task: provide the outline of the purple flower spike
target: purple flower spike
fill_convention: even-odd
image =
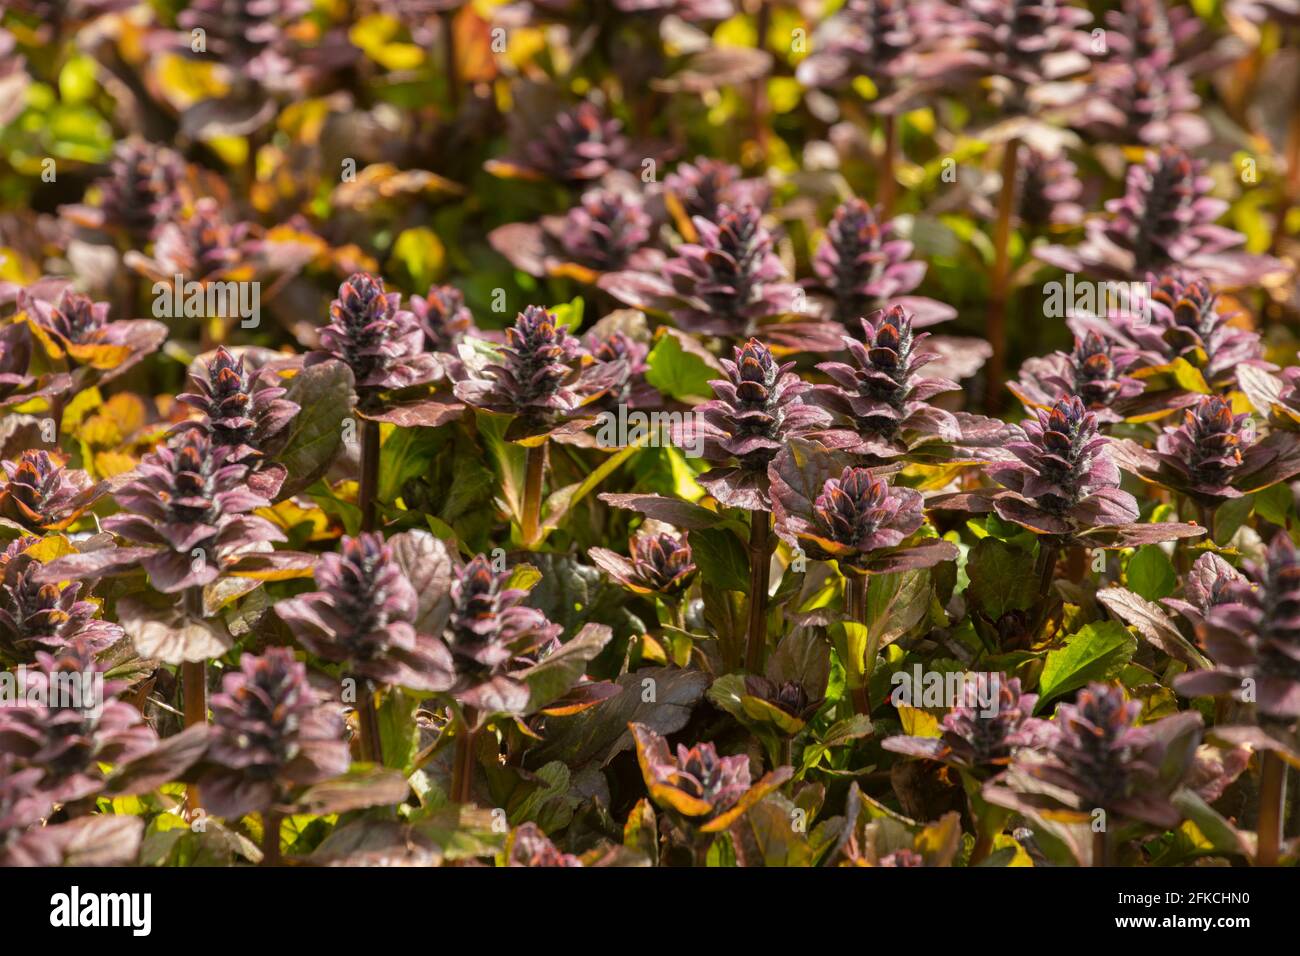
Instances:
[[[284,477],[279,468],[273,478],[269,472],[261,476],[266,451],[301,410],[297,404],[282,398],[287,389],[259,381],[260,376],[246,369],[243,358],[234,356],[223,347],[219,347],[216,354],[201,371],[192,371],[189,377],[194,390],[178,396],[178,401],[197,409],[203,417],[196,422],[181,423],[180,429],[197,427],[209,437],[215,447],[228,449],[228,462],[246,465],[250,468],[250,484],[269,498],[274,498]]]
[[[1288,431],[1275,431],[1256,441],[1253,423],[1246,414],[1234,415],[1229,403],[1218,396],[1205,396],[1193,407],[1184,411],[1181,424],[1165,428],[1153,452],[1127,439],[1116,447],[1123,467],[1147,481],[1179,491],[1204,507],[1215,508],[1225,500],[1263,489],[1300,474],[1300,436]]]
[[[472,314],[465,303],[463,292],[453,286],[431,286],[426,297],[412,296],[409,301],[409,306],[424,332],[426,346],[431,350],[454,354],[457,347],[465,337],[479,335]]]
[[[1229,208],[1227,203],[1208,195],[1214,181],[1203,173],[1203,165],[1176,146],[1166,146],[1149,153],[1144,161],[1129,166],[1123,195],[1106,203],[1109,218],[1093,218],[1086,223],[1086,239],[1076,250],[1052,245],[1039,250],[1038,257],[1069,272],[1081,272],[1128,281],[1146,273],[1179,267],[1198,272],[1215,283],[1236,287],[1260,282],[1263,277],[1280,269],[1279,261],[1238,251],[1246,238],[1242,234],[1214,223]]]
[[[823,241],[815,253],[813,266],[822,290],[832,299],[831,317],[846,327],[893,304],[906,308],[917,325],[927,326],[956,316],[956,310],[930,299],[907,295],[921,283],[926,271],[925,262],[911,259],[913,248],[912,242],[894,237],[894,225],[889,222],[881,223],[872,208],[862,200],[854,198],[843,203],[835,210]]]
[[[59,458],[41,450],[27,450],[17,460],[0,462],[0,524],[7,522],[29,532],[64,530],[77,520],[102,492],[102,487],[96,484],[83,470],[65,468]]]
[[[286,540],[280,530],[264,519],[250,513],[271,503],[246,485],[247,466],[229,462],[229,449],[217,447],[199,430],[188,429],[143,459],[132,478],[113,495],[123,511],[103,520],[104,528],[141,547],[105,552],[105,559],[116,553],[114,565],[90,565],[95,574],[125,573],[142,564],[157,591],[175,593],[190,587],[210,584],[244,554],[269,542]],[[76,564],[79,555],[64,559]]]
[[[585,100],[572,109],[559,113],[520,149],[517,164],[532,176],[547,178],[563,184],[574,184],[597,180],[613,170],[626,167],[631,146],[622,131],[622,124],[617,119],[605,117],[598,106]]]
[[[479,554],[461,570],[451,589],[451,611],[444,636],[454,670],[454,683],[451,690],[457,701],[481,714],[524,714],[530,700],[529,688],[516,673],[556,647],[562,628],[549,622],[542,613],[521,603],[527,592],[505,587],[510,572],[494,570],[487,558]]]
[[[1019,679],[999,675],[993,678],[982,675],[969,675],[962,686],[963,700],[943,717],[941,737],[891,737],[881,742],[885,750],[938,761],[969,770],[986,773],[1007,766],[1018,748],[1035,746],[1047,733],[1045,722],[1032,717],[1038,698],[1037,694],[1022,694]],[[990,695],[994,698],[991,713],[987,703]]]
[[[1078,201],[1082,194],[1083,186],[1076,165],[1064,156],[1051,156],[1026,146],[1021,153],[1018,190],[1018,217],[1022,225],[1032,230],[1041,231],[1055,227],[1066,227],[1078,224],[1083,218],[1083,210]]]
[[[518,315],[514,326],[507,330],[505,347],[501,351],[501,360],[470,373],[455,385],[455,396],[468,404],[493,412],[518,416],[513,426],[519,435],[547,432],[561,426],[582,406],[600,396],[618,376],[622,367],[610,364],[581,369],[581,345],[551,313],[541,306],[530,306]]]
[[[142,319],[109,320],[109,303],[95,301],[70,289],[64,289],[55,303],[22,292],[18,304],[26,311],[34,335],[51,359],[64,361],[97,381],[107,381],[119,376],[160,347],[167,336],[167,328],[160,322]]]
[[[63,212],[75,221],[93,228],[105,228],[126,236],[135,248],[142,248],[162,223],[169,221],[179,212],[183,199],[179,189],[185,176],[185,164],[180,155],[165,147],[132,137],[117,144],[109,163],[108,176],[96,182],[101,197],[98,207],[73,206],[64,208]]]
[[[124,764],[151,751],[158,739],[135,708],[112,697],[122,688],[113,682],[102,682],[103,700],[94,700],[93,675],[102,675],[106,665],[96,660],[96,646],[82,638],[76,638],[53,654],[37,651],[37,667],[26,671],[28,686],[21,689],[26,701],[41,700],[42,704],[0,708],[0,753],[16,754],[21,762],[44,771],[36,786],[55,801],[67,804],[100,793],[106,780],[102,764]],[[74,683],[81,689],[82,701],[61,698]]]
[[[679,228],[685,229],[694,237],[694,221],[697,216],[711,222],[717,221],[722,207],[737,208],[751,204],[761,209],[766,206],[769,191],[761,181],[743,179],[739,167],[721,160],[698,156],[693,162],[681,162],[664,180],[665,200],[679,222]]]
[[[638,534],[629,541],[630,560],[607,549],[597,547],[589,550],[589,554],[595,564],[629,590],[643,594],[657,593],[672,596],[679,595],[690,583],[696,572],[689,544],[686,539],[667,532]]]
[[[961,32],[970,37],[982,74],[1011,80],[1022,94],[1042,85],[1079,74],[1088,68],[1089,34],[1080,29],[1093,19],[1088,11],[1059,0],[966,0],[967,19],[960,24]]]
[[[1239,585],[1246,583],[1246,578],[1225,560],[1216,554],[1208,552],[1196,559],[1191,570],[1183,581],[1182,598],[1164,598],[1162,603],[1178,612],[1197,628],[1204,626],[1212,609],[1235,600],[1239,592]]]
[[[639,201],[630,196],[610,190],[599,190],[585,193],[579,204],[569,211],[565,218],[560,235],[560,243],[567,258],[581,266],[600,272],[611,271],[625,267],[634,253],[648,242],[650,235],[650,220]]]
[[[836,441],[837,447],[850,447],[854,452],[890,458],[907,452],[922,442],[933,439],[958,441],[962,430],[955,416],[928,403],[933,396],[960,388],[955,382],[939,378],[923,378],[918,371],[939,356],[922,348],[929,335],[915,332],[912,318],[898,305],[861,320],[864,342],[845,337],[844,344],[855,363],[827,362],[816,366],[832,379],[833,384],[815,387],[813,401],[846,421],[857,442]]]
[[[1066,534],[1077,528],[1113,526],[1136,521],[1139,511],[1134,497],[1119,489],[1119,470],[1111,456],[1108,439],[1098,433],[1096,414],[1089,412],[1077,396],[1057,400],[1050,410],[1036,409],[1033,417],[1022,425],[1024,439],[1012,442],[1006,447],[1019,461],[990,468],[990,477],[1015,492],[1015,498],[1000,498],[994,506],[1000,516],[1041,533]]]
[[[339,295],[330,305],[330,320],[322,329],[320,335],[322,350],[307,354],[305,364],[312,365],[331,359],[342,361],[351,369],[363,404],[373,406],[380,391],[404,388],[433,381],[442,371],[435,358],[424,351],[424,334],[414,314],[400,308],[400,293],[386,293],[382,279],[367,273],[356,273],[340,286]]]
[[[349,754],[341,708],[309,684],[304,663],[295,661],[291,649],[272,647],[262,655],[243,654],[239,669],[224,675],[221,692],[212,696],[212,738],[205,758],[209,766],[199,780],[207,809],[218,816],[236,819],[250,812],[263,811],[286,799],[292,790],[340,775],[349,768]]]
[[[1075,703],[1060,705],[1037,750],[1020,749],[1007,773],[986,784],[984,796],[992,802],[1031,813],[1060,814],[1059,818],[1089,820],[1094,810],[1168,829],[1182,818],[1168,798],[1190,771],[1201,729],[1200,714],[1185,712],[1138,726],[1142,702],[1126,700],[1123,688],[1094,682],[1079,692]]]
[[[881,97],[889,95],[904,77],[915,72],[916,53],[921,48],[927,27],[938,13],[938,5],[914,0],[848,0],[837,14],[825,21],[814,37],[813,52],[798,65],[797,79],[809,88],[839,89],[848,86],[856,76],[867,76],[876,87]]]
[[[951,543],[930,539],[903,546],[924,524],[923,495],[912,489],[890,485],[888,481],[867,469],[848,465],[817,482],[813,466],[799,467],[798,458],[786,450],[772,465],[772,492],[776,533],[815,559],[837,561],[845,572],[870,573],[927,567],[956,557],[957,551]]]
[[[745,345],[734,350],[734,360],[720,360],[729,378],[709,382],[717,398],[698,407],[697,413],[704,423],[695,425],[701,435],[681,435],[678,443],[690,447],[690,438],[702,437],[704,458],[718,463],[735,460],[737,466],[714,468],[699,480],[723,504],[748,510],[768,510],[766,467],[788,440],[829,424],[828,414],[803,400],[810,387],[791,371],[794,363],[779,364],[766,346],[752,338]]]
[[[450,682],[450,664],[444,648],[434,637],[417,633],[419,598],[394,556],[392,548],[379,533],[364,533],[355,538],[343,538],[339,553],[323,555],[314,573],[318,591],[300,595],[276,605],[276,611],[302,645],[318,657],[343,664],[351,672],[374,681],[428,691],[445,690]]]
[[[774,238],[762,223],[760,210],[751,204],[736,208],[721,206],[716,222],[700,218],[694,220],[699,242],[678,246],[677,257],[665,263],[662,268],[681,304],[671,311],[674,319],[684,330],[738,338],[754,334],[760,319],[786,310],[790,300],[790,288],[782,283],[787,273],[773,251]]]
[[[78,600],[82,587],[78,581],[65,585],[37,582],[35,573],[43,564],[26,551],[38,543],[37,538],[21,537],[11,542],[0,554],[0,658],[20,663],[33,663],[37,651],[56,650],[78,639],[97,651],[103,650],[124,636],[121,628],[109,622],[94,619],[99,607],[90,601]]]
[[[1205,648],[1217,664],[1215,669],[1184,674],[1175,679],[1175,688],[1186,697],[1231,694],[1241,699],[1254,701],[1261,715],[1274,721],[1293,722],[1300,714],[1300,555],[1285,530],[1274,535],[1262,564],[1247,564],[1248,578],[1220,579],[1220,590],[1204,612],[1204,623],[1197,630]]]
[[[639,724],[631,724],[643,776],[652,798],[664,808],[674,810],[687,817],[710,818],[720,815],[735,805],[751,786],[749,758],[743,754],[727,757],[719,756],[713,743],[700,743],[689,749],[679,743],[675,758],[670,752],[666,741],[651,730]]]
[[[1028,359],[1022,366],[1020,381],[1008,383],[1009,389],[1028,407],[1049,408],[1062,398],[1077,395],[1088,410],[1096,415],[1099,422],[1111,423],[1123,420],[1126,403],[1143,393],[1144,383],[1126,374],[1138,364],[1138,352],[1124,347],[1090,330],[1082,337],[1076,337],[1071,353],[1057,352],[1045,357]]]

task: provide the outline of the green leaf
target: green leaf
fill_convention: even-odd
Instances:
[[[721,590],[748,591],[749,562],[746,550],[734,533],[722,528],[704,528],[689,530],[688,535],[693,559],[705,580]]]
[[[847,686],[853,690],[863,685],[866,674],[864,660],[869,638],[868,628],[864,625],[856,622],[843,621],[832,624],[829,629],[831,640],[845,672]]]
[[[972,599],[989,618],[996,620],[1012,610],[1026,610],[1032,607],[1037,595],[1038,582],[1032,572],[1032,562],[1028,554],[993,537],[982,539],[971,551],[965,568],[970,581],[968,593]]]
[[[1216,544],[1225,545],[1236,533],[1249,517],[1255,504],[1256,496],[1252,494],[1229,500],[1220,505],[1214,515],[1214,534],[1213,539]]]
[[[434,283],[442,272],[445,264],[446,252],[442,242],[431,228],[420,226],[404,230],[394,242],[391,259],[393,265],[400,265],[411,278],[412,288],[424,290]]]
[[[665,394],[674,398],[709,397],[713,394],[708,381],[718,377],[718,371],[709,365],[702,356],[687,350],[678,336],[670,333],[661,335],[647,356],[648,367],[645,376],[647,382]]]
[[[497,476],[499,487],[508,508],[517,521],[521,515],[526,463],[526,449],[506,440],[504,436],[511,419],[507,416],[478,413],[477,418],[477,432],[485,442]]]
[[[1129,561],[1126,573],[1128,587],[1133,591],[1149,601],[1155,601],[1168,596],[1174,592],[1178,583],[1176,571],[1163,549],[1156,545],[1147,545],[1138,549]]]
[[[420,731],[415,719],[415,713],[419,705],[419,700],[406,694],[398,689],[392,689],[386,695],[378,711],[381,749],[384,765],[399,770],[405,775],[412,772],[420,746]]]
[[[577,635],[541,661],[519,673],[518,677],[528,685],[530,694],[528,712],[535,712],[568,692],[582,676],[588,663],[598,655],[608,643],[611,637],[610,627],[598,624],[586,624]]]
[[[407,481],[427,473],[446,440],[446,431],[439,429],[393,427],[381,447],[380,453],[378,497],[381,502],[391,503],[398,497]]]
[[[582,324],[585,308],[584,299],[580,296],[567,303],[557,305],[550,310],[555,317],[558,324],[564,327],[571,333],[576,333]]]
[[[1064,646],[1048,654],[1039,683],[1040,698],[1037,709],[1041,711],[1045,703],[1052,699],[1084,686],[1091,681],[1102,681],[1115,676],[1131,658],[1136,648],[1136,640],[1123,625],[1115,621],[1090,623],[1066,639]]]
[[[341,362],[332,361],[302,369],[289,383],[285,398],[298,404],[303,410],[292,419],[287,442],[274,458],[288,470],[288,476],[280,493],[280,499],[299,493],[323,475],[335,458],[342,440],[344,420],[350,417],[353,379],[350,369]]]
[[[1254,497],[1256,513],[1265,520],[1284,528],[1288,526],[1289,520],[1295,511],[1294,497],[1289,483],[1282,482],[1256,493]]]

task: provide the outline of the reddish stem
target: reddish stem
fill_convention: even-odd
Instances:
[[[1016,195],[1019,140],[1012,139],[1004,147],[1001,171],[1002,180],[994,232],[995,255],[986,325],[986,337],[993,350],[986,368],[985,410],[992,415],[1001,406],[1006,374],[1006,315],[1009,298],[1011,270],[1010,243]]]
[[[749,590],[749,610],[747,634],[746,669],[755,674],[761,671],[767,640],[766,618],[770,572],[770,558],[771,516],[769,512],[756,510],[751,513],[751,526],[749,546],[750,567]]]

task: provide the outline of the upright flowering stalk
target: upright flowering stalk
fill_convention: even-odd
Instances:
[[[893,736],[881,742],[885,750],[941,762],[957,769],[964,781],[979,782],[1004,769],[1020,748],[1037,746],[1051,730],[1044,722],[1032,716],[1039,695],[1021,693],[1019,678],[980,674],[970,676],[962,683],[961,698],[946,714],[941,723],[942,733],[937,737]],[[1003,821],[1001,814],[985,813],[983,820],[976,811],[976,801],[971,798],[971,813],[978,825],[977,841],[969,865],[975,865],[985,858],[992,848],[994,838]]]
[[[1236,286],[1258,283],[1264,276],[1279,269],[1277,261],[1265,256],[1254,256],[1237,251],[1246,237],[1214,223],[1227,209],[1228,203],[1208,195],[1214,181],[1203,172],[1204,164],[1191,158],[1183,149],[1167,145],[1149,152],[1144,161],[1129,166],[1123,195],[1106,203],[1109,218],[1094,218],[1085,223],[1086,239],[1076,250],[1052,245],[1038,250],[1037,256],[1070,272],[1081,272],[1128,281],[1147,272],[1161,272],[1177,266],[1198,273],[1213,282]]]
[[[690,842],[697,866],[707,855],[709,836],[724,830],[764,796],[778,788],[794,774],[790,766],[779,767],[756,782],[751,779],[748,755],[721,756],[712,742],[699,743],[689,748],[679,744],[675,756],[670,750],[666,740],[650,728],[638,723],[630,723],[629,727],[636,745],[638,761],[650,799],[671,815],[681,838]]]
[[[144,458],[131,477],[113,494],[122,511],[103,520],[103,528],[130,542],[130,546],[104,549],[63,557],[42,568],[38,579],[45,582],[126,574],[144,568],[154,589],[165,594],[184,593],[184,614],[195,628],[220,634],[217,640],[230,641],[223,628],[204,625],[207,615],[205,590],[248,554],[270,549],[270,542],[286,540],[278,528],[252,512],[271,503],[247,485],[248,466],[230,462],[230,449],[218,447],[198,429],[187,429]],[[181,663],[186,727],[205,722],[207,714],[206,656],[183,647],[172,661]],[[153,622],[152,627],[175,627],[175,621]],[[189,800],[197,807],[197,791],[191,790]]]
[[[913,319],[898,305],[861,320],[863,342],[846,336],[843,341],[854,365],[832,361],[816,366],[831,378],[832,384],[815,386],[811,400],[835,415],[851,437],[835,444],[875,458],[891,458],[909,453],[918,446],[931,441],[957,442],[963,437],[960,423],[951,413],[929,405],[929,399],[944,392],[957,390],[959,385],[947,379],[922,377],[920,370],[939,356],[924,349],[927,333],[915,333]]]
[[[1140,512],[1135,498],[1121,489],[1116,444],[1098,432],[1098,418],[1076,395],[1057,400],[1050,408],[1032,408],[1033,417],[1023,423],[1019,438],[1005,445],[1013,460],[993,463],[987,473],[1007,490],[982,490],[937,496],[928,503],[934,508],[996,513],[1001,519],[1021,525],[1039,536],[1040,598],[1047,600],[1057,556],[1062,547],[1126,547],[1201,535],[1205,530],[1198,525],[1167,522],[1136,524]]]
[[[232,820],[254,811],[262,813],[264,861],[270,863],[278,862],[282,806],[293,790],[340,775],[348,770],[349,756],[339,707],[309,683],[304,663],[296,662],[290,649],[273,647],[260,656],[243,654],[239,668],[224,675],[221,692],[212,697],[213,726],[200,783],[209,811]]]
[[[631,148],[619,120],[605,116],[599,106],[589,101],[584,101],[570,109],[561,111],[535,131],[526,130],[522,120],[512,133],[512,158],[487,163],[489,170],[497,174],[532,179],[547,179],[566,185],[576,185],[597,181],[613,170],[623,168],[628,164]]]
[[[598,565],[623,586],[635,593],[673,595],[678,594],[688,586],[696,571],[689,544],[686,539],[665,531],[637,534],[629,542],[630,559],[626,559],[605,548],[591,548],[588,554]]]
[[[645,381],[649,345],[615,329],[607,334],[592,332],[583,340],[586,350],[594,365],[605,367],[593,376],[605,390],[598,403],[605,410],[616,410],[618,406],[639,407],[658,405],[662,400],[660,393]]]
[[[529,548],[541,541],[541,505],[548,436],[563,426],[585,427],[584,423],[568,421],[575,411],[604,392],[605,384],[579,369],[581,344],[542,306],[528,306],[509,330],[499,363],[493,363],[455,383],[456,396],[471,406],[515,417],[506,436],[523,442],[528,446],[524,494],[520,522],[522,541]],[[602,370],[612,378],[615,368]]]
[[[1022,694],[1019,679],[996,676],[976,675],[962,683],[962,699],[948,711],[941,722],[942,734],[937,737],[896,736],[885,739],[881,744],[886,750],[939,761],[986,776],[1007,766],[1018,748],[1035,745],[1043,731],[1044,722],[1032,717],[1038,698],[1037,694]],[[991,696],[993,707],[987,707],[981,699],[981,694]]]
[[[24,310],[31,333],[49,359],[74,375],[74,386],[85,387],[117,378],[160,347],[167,337],[168,329],[161,322],[145,319],[110,319],[110,305],[106,302],[97,302],[66,287],[54,301],[24,292],[19,295],[19,306]],[[56,403],[53,409],[56,426],[61,425],[61,403]]]
[[[357,396],[356,411],[362,419],[360,433],[360,481],[358,500],[364,532],[376,527],[378,472],[380,441],[379,422],[375,416],[383,412],[385,405],[383,393],[430,382],[442,373],[436,358],[424,351],[424,333],[414,314],[400,308],[400,293],[386,293],[382,279],[365,272],[354,274],[339,287],[339,296],[330,305],[329,320],[320,333],[321,349],[308,354],[304,361],[307,366],[338,359],[352,371]]]
[[[774,252],[775,238],[763,223],[760,207],[748,203],[735,207],[720,205],[714,221],[698,217],[693,221],[696,241],[678,245],[674,256],[654,270],[616,272],[601,277],[600,287],[630,306],[667,313],[679,328],[694,333],[740,339],[762,334],[776,344],[794,350],[814,351],[838,348],[840,333],[832,323],[812,320],[788,321],[786,315],[796,310],[800,291],[788,281],[784,266]]]
[[[682,300],[682,307],[672,313],[680,326],[688,331],[734,337],[752,335],[760,318],[782,311],[786,302],[780,282],[786,273],[772,250],[774,238],[762,223],[760,210],[751,204],[735,209],[721,206],[717,221],[695,220],[699,243],[677,247],[678,257],[664,264],[664,272]]]
[[[0,708],[0,753],[16,754],[21,762],[44,771],[35,786],[56,802],[69,804],[99,794],[105,783],[104,765],[126,764],[152,750],[158,739],[135,708],[115,698],[122,684],[103,680],[105,665],[96,660],[96,646],[78,636],[52,654],[38,650],[36,667],[25,671],[28,686],[20,689],[27,706]]]
[[[200,431],[191,429],[174,436],[166,445],[145,456],[132,477],[113,494],[123,511],[102,520],[103,527],[137,546],[119,549],[111,564],[93,567],[93,573],[121,573],[142,565],[156,590],[170,594],[211,584],[242,555],[261,543],[286,540],[277,528],[250,512],[270,505],[268,500],[247,487],[247,465],[231,462],[229,449],[217,446]],[[79,566],[77,555],[66,560],[70,571]]]
[[[184,176],[184,161],[174,150],[132,137],[118,143],[109,162],[108,175],[95,183],[99,193],[99,203],[96,207],[80,206],[65,207],[60,211],[75,222],[94,228],[106,228],[122,237],[130,248],[143,249],[159,225],[172,219],[179,209],[183,199],[179,189]]]
[[[1037,232],[1076,225],[1083,219],[1083,210],[1078,201],[1082,194],[1083,184],[1076,165],[1064,156],[1054,156],[1026,146],[1021,155],[1017,186],[1016,218],[1022,228]]]
[[[119,625],[95,618],[98,608],[93,602],[78,599],[83,586],[76,581],[61,587],[56,583],[42,583],[35,579],[43,563],[29,552],[40,542],[36,537],[18,537],[0,552],[0,658],[19,663],[33,663],[37,651],[55,651],[75,640],[81,641],[96,651],[104,650],[124,636]]]
[[[925,568],[958,557],[954,544],[933,538],[913,538],[925,524],[922,495],[913,489],[893,485],[870,470],[845,463],[845,456],[818,451],[811,443],[794,440],[774,460],[769,471],[777,534],[801,554],[817,560],[835,561],[846,580],[845,617],[852,624],[868,625],[867,576]],[[871,709],[865,679],[876,658],[871,642],[881,636],[868,633],[868,646],[862,657],[866,674],[852,673],[850,683],[857,712],[867,715]]]
[[[921,283],[926,271],[925,262],[911,259],[914,245],[909,241],[895,237],[893,223],[880,221],[869,204],[853,197],[837,207],[814,257],[813,268],[823,291],[830,296],[833,320],[846,327],[891,305],[907,309],[919,325],[930,325],[956,316],[956,309],[930,299],[908,295]]]
[[[898,148],[897,113],[906,106],[901,94],[907,86],[922,86],[932,73],[922,52],[927,30],[941,14],[940,4],[913,0],[850,0],[834,15],[821,24],[815,35],[810,55],[800,62],[796,77],[806,88],[845,89],[858,77],[868,78],[878,93],[869,107],[878,114],[885,143],[877,189],[887,215],[892,210],[896,183],[895,170]]]
[[[198,410],[202,417],[196,422],[185,422],[179,428],[197,427],[209,437],[215,447],[228,449],[228,461],[249,467],[249,485],[269,499],[274,499],[285,477],[284,467],[270,464],[265,458],[268,447],[301,410],[297,404],[283,398],[287,389],[261,380],[262,376],[247,369],[243,357],[236,357],[220,346],[214,357],[189,375],[192,391],[178,395],[178,401]]]
[[[544,614],[521,603],[527,592],[506,587],[510,573],[496,570],[484,555],[478,555],[461,569],[451,588],[451,608],[442,637],[450,656],[453,679],[450,692],[461,708],[453,770],[452,799],[463,804],[470,800],[475,741],[483,720],[494,714],[524,714],[531,696],[527,685],[517,676],[519,671],[556,646],[562,627],[549,622]]]
[[[232,221],[218,201],[211,197],[202,197],[192,207],[182,210],[158,228],[151,260],[136,253],[128,253],[125,261],[137,271],[161,282],[171,284],[178,273],[191,281],[205,282],[224,280],[251,270],[252,246],[249,223]]]
[[[1019,381],[1008,383],[1008,388],[1028,407],[1049,408],[1062,398],[1077,395],[1088,411],[1096,415],[1099,423],[1111,423],[1123,420],[1124,410],[1130,401],[1143,393],[1143,383],[1129,374],[1139,362],[1139,354],[1135,349],[1127,348],[1095,332],[1088,331],[1083,337],[1076,337],[1070,353],[1058,351],[1044,357],[1028,359],[1022,366]]]
[[[964,5],[965,16],[954,31],[968,39],[973,73],[985,77],[996,93],[1001,111],[1033,116],[1044,106],[1040,96],[1047,90],[1056,90],[1059,98],[1059,81],[1078,75],[1088,68],[1089,35],[1080,28],[1091,20],[1090,12],[1060,0],[968,0]],[[998,205],[993,231],[994,261],[985,334],[993,349],[987,369],[986,409],[996,409],[1001,401],[1006,362],[1006,312],[1010,298],[1012,267],[1010,248],[1013,221],[1016,210],[1021,140],[1013,137],[1003,144]]]
[[[1210,127],[1199,114],[1201,103],[1187,74],[1171,62],[1170,53],[1158,53],[1140,57],[1131,57],[1119,54],[1098,66],[1079,124],[1084,130],[1117,143],[1153,146],[1168,144],[1188,149],[1200,147],[1210,140]]]
[[[650,239],[650,222],[638,199],[610,190],[599,190],[584,194],[579,205],[570,210],[566,216],[560,238],[563,249],[572,261],[598,272],[605,272],[624,267],[633,254]]]
[[[1111,456],[1108,439],[1098,433],[1096,414],[1089,412],[1077,396],[1059,399],[1049,410],[1038,410],[1022,426],[1024,438],[1006,446],[1018,461],[992,467],[989,476],[1013,492],[1015,497],[998,499],[995,509],[1002,518],[1025,526],[1037,532],[1067,536],[1080,529],[1136,521],[1139,512],[1134,497],[1119,489],[1119,470]]]
[[[644,530],[629,540],[629,557],[625,558],[613,551],[599,547],[590,548],[587,552],[593,563],[622,586],[636,595],[658,595],[667,609],[671,623],[679,630],[685,630],[684,594],[695,576],[697,570],[687,538],[667,531],[650,531]]]
[[[682,162],[664,178],[663,201],[686,241],[695,241],[698,237],[694,224],[696,216],[711,222],[717,221],[722,207],[739,208],[748,205],[765,208],[769,191],[762,180],[743,180],[740,168],[722,160],[701,156],[690,162]]]
[[[751,511],[749,618],[746,661],[750,671],[758,671],[766,643],[766,611],[770,558],[771,503],[768,490],[767,466],[786,442],[830,423],[828,414],[803,400],[810,387],[791,371],[794,363],[779,365],[766,346],[752,338],[744,346],[734,349],[734,360],[721,360],[728,379],[710,381],[716,399],[699,406],[695,422],[686,429],[699,434],[682,435],[679,444],[690,446],[690,439],[703,438],[703,457],[720,464],[700,477],[700,482],[722,504]]]
[[[1182,674],[1175,679],[1175,689],[1188,696],[1231,695],[1254,702],[1263,731],[1280,732],[1285,739],[1300,717],[1300,555],[1285,530],[1275,534],[1261,563],[1247,565],[1248,578],[1227,579],[1217,600],[1208,608],[1198,632],[1207,651],[1216,663],[1215,668]],[[1282,824],[1285,801],[1285,766],[1275,749],[1259,748],[1262,764],[1257,858],[1258,865],[1277,866],[1282,838]]]
[[[377,533],[364,533],[356,538],[343,538],[339,553],[323,555],[313,574],[319,591],[303,594],[276,605],[276,612],[303,646],[317,657],[343,665],[346,670],[362,679],[357,708],[363,759],[377,763],[381,758],[375,702],[376,684],[391,684],[427,691],[446,690],[449,665],[442,645],[432,637],[417,632],[419,596],[395,558],[392,547]]]
[[[1213,513],[1224,501],[1257,491],[1300,474],[1300,438],[1293,433],[1277,430],[1261,440],[1256,440],[1253,422],[1246,413],[1234,414],[1230,403],[1216,395],[1202,397],[1198,404],[1184,411],[1181,424],[1164,428],[1153,452],[1128,439],[1116,446],[1122,466],[1144,480],[1169,488],[1185,496],[1197,507],[1200,519],[1213,536]]]
[[[511,223],[494,230],[489,237],[490,243],[519,269],[539,277],[566,276],[586,284],[594,284],[602,274],[624,269],[653,267],[663,256],[659,251],[644,249],[650,238],[651,221],[639,197],[628,192],[611,189],[596,189],[584,193],[579,203],[562,216],[547,216],[537,223]]]
[[[472,314],[466,305],[463,293],[454,286],[432,286],[425,297],[413,296],[409,299],[409,310],[414,314],[424,333],[426,348],[436,352],[455,354],[457,348],[465,337],[479,334]]]
[[[1104,827],[1093,832],[1092,864],[1105,866],[1109,855],[1107,833],[1117,829],[1113,819],[1141,821],[1164,829],[1176,825],[1181,816],[1168,797],[1189,772],[1201,731],[1201,717],[1196,712],[1184,712],[1139,726],[1142,702],[1126,700],[1123,688],[1094,682],[1079,692],[1075,704],[1061,704],[1052,723],[1043,725],[1044,736],[1036,749],[1020,749],[1008,772],[985,785],[984,795],[990,802],[1032,814],[1057,815],[1057,819],[1093,822],[1098,809],[1105,814]]]
[[[23,532],[39,532],[62,531],[76,521],[105,490],[82,470],[65,468],[60,459],[42,450],[27,450],[17,460],[0,462],[0,525],[6,524]]]

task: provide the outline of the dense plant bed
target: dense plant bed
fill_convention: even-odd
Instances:
[[[417,0],[250,2],[211,0],[8,0],[0,20],[0,665],[0,862],[6,865],[1047,866],[1294,865],[1300,832],[1286,779],[1300,763],[1300,560],[1296,548],[1300,453],[1297,262],[1300,257],[1300,10],[1286,0],[1062,2],[1055,0]]]

